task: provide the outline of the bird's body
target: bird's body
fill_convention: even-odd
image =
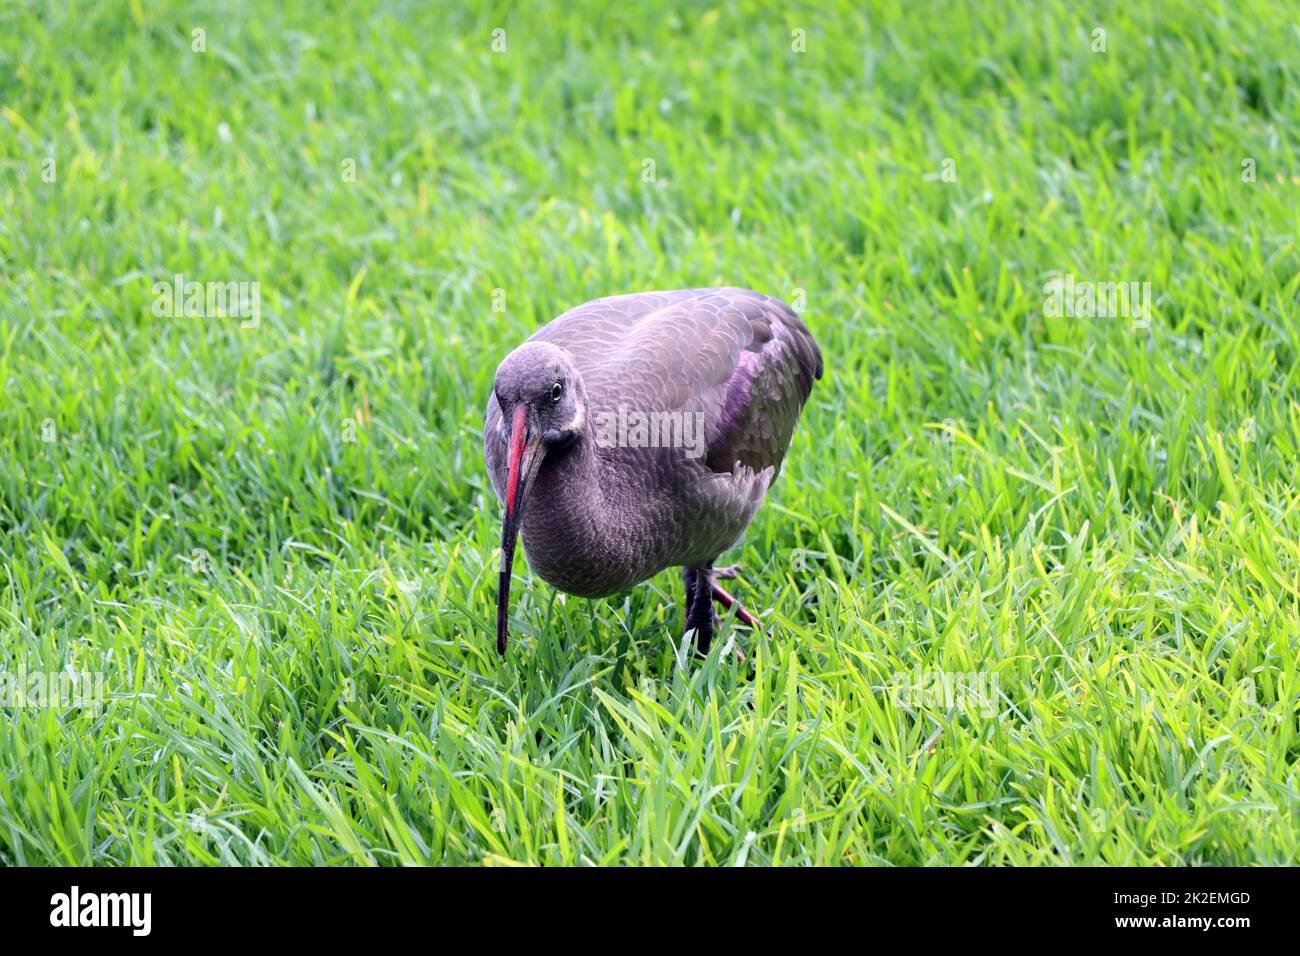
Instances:
[[[803,322],[783,303],[751,291],[727,288],[645,293],[599,299],[570,310],[539,330],[502,362],[487,408],[484,436],[485,461],[495,489],[511,514],[511,453],[524,458],[523,436],[517,450],[510,445],[513,415],[521,423],[537,452],[517,480],[525,482],[528,504],[519,517],[528,563],[547,583],[574,595],[597,597],[618,593],[674,565],[704,570],[742,535],[781,464],[803,405],[823,366],[819,350]]]

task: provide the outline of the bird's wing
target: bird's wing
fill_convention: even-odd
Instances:
[[[819,350],[804,322],[783,302],[745,289],[720,288],[625,295],[595,300],[565,313],[532,336],[567,349],[583,376],[591,412],[617,411],[620,404],[639,411],[702,413],[705,426],[707,466],[718,472],[730,472],[737,460],[756,472],[770,466],[779,469],[801,409],[824,366]]]

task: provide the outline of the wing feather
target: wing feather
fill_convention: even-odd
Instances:
[[[616,410],[619,404],[646,411],[698,411],[704,413],[707,450],[704,460],[713,471],[729,473],[738,461],[756,472],[771,466],[778,472],[802,407],[823,370],[822,356],[806,325],[786,304],[747,289],[725,288],[632,294],[595,300],[568,311],[533,335],[568,350],[583,377],[592,411]]]

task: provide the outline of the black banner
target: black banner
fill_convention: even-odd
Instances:
[[[1182,941],[1194,935],[1230,943],[1261,930],[1277,932],[1292,924],[1297,872],[1287,869],[996,869],[646,870],[482,868],[433,870],[363,869],[11,869],[0,871],[0,919],[19,934],[99,936],[127,943],[148,940],[193,943],[195,929],[257,933],[257,943],[372,942],[393,933],[429,934],[450,921],[462,931],[484,931],[494,942],[517,933],[536,941],[539,933],[618,934],[603,938],[621,940],[651,913],[652,925],[665,932],[676,914],[697,926],[702,912],[716,913],[717,933],[740,919],[754,928],[754,920],[807,935],[924,930],[926,942],[969,939],[971,934],[1042,928],[1072,941],[1097,937]]]

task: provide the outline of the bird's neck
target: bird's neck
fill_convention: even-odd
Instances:
[[[635,570],[642,565],[641,544],[646,536],[627,524],[630,509],[618,505],[627,498],[627,490],[610,484],[617,481],[618,471],[603,466],[590,424],[571,446],[544,463],[536,476],[523,519],[523,542],[530,563],[546,580],[571,593],[593,596],[612,592],[635,583]]]
[[[570,524],[579,529],[589,529],[584,535],[606,531],[607,511],[600,464],[592,431],[588,425],[575,441],[561,452],[548,458],[536,476],[530,495],[530,507],[525,513],[525,528],[532,518],[535,529],[543,526],[542,518],[564,519],[554,523]]]

